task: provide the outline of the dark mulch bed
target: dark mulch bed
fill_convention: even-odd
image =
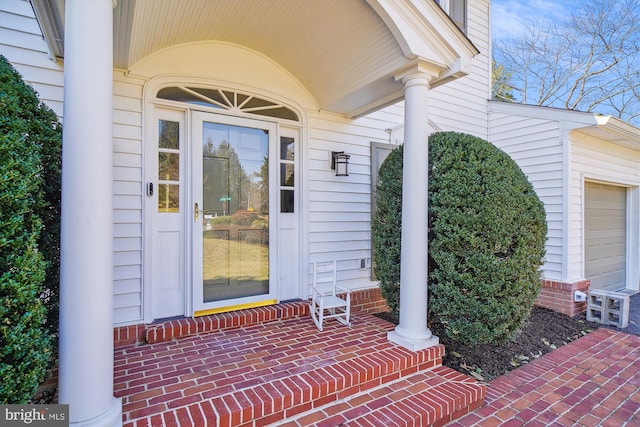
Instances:
[[[467,346],[451,341],[444,333],[444,325],[434,322],[430,326],[432,333],[440,338],[440,342],[447,349],[443,360],[444,365],[482,381],[486,381],[504,374],[586,334],[597,328],[597,324],[588,322],[578,317],[574,318],[540,307],[535,307],[532,311],[531,315],[513,342],[503,345],[487,344],[489,345]],[[398,322],[387,313],[377,315],[394,323]]]

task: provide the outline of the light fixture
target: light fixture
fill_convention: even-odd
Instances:
[[[347,154],[343,151],[337,152],[332,150],[331,155],[331,169],[335,169],[335,176],[348,176],[348,167],[350,155]]]

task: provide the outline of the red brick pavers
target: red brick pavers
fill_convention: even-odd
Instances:
[[[353,327],[346,327],[336,322],[327,323],[323,332],[317,330],[310,318],[298,318],[195,335],[178,340],[138,346],[133,345],[117,348],[114,353],[115,368],[114,383],[115,394],[123,401],[123,421],[125,426],[177,425],[250,426],[256,427],[276,423],[321,407],[342,401],[348,396],[366,393],[386,384],[391,384],[422,371],[426,371],[440,366],[444,348],[438,345],[415,353],[388,342],[386,335],[395,326],[372,315],[357,315],[352,318]],[[454,378],[435,385],[444,390],[451,390],[449,383],[462,382],[459,389],[479,399],[484,398],[484,386],[472,388],[467,379]]]
[[[640,337],[601,328],[530,363],[490,382],[487,389],[484,407],[448,425],[451,426],[640,426]]]
[[[460,417],[481,406],[484,400],[485,386],[473,379],[449,368],[441,366],[432,370],[425,371],[397,380],[337,402],[300,415],[289,420],[281,427],[330,427],[334,426],[349,427],[369,427],[386,426],[395,427],[443,425],[452,420]]]

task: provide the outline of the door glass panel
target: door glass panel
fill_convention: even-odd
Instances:
[[[164,149],[179,149],[179,122],[175,122],[166,120],[159,120],[159,148]]]
[[[202,232],[203,236],[203,302],[209,302],[259,295],[269,293],[269,243],[268,132],[263,130],[207,122],[203,122],[203,174],[202,178],[203,190]]]
[[[294,164],[281,164],[281,186],[294,187]]]
[[[164,120],[158,120],[158,212],[165,213],[179,213],[180,188],[180,135],[179,122]]]
[[[280,190],[281,207],[280,212],[283,213],[294,213],[294,190]]]
[[[165,184],[158,184],[158,198],[159,212],[172,213],[177,213],[179,210],[179,185]]]
[[[281,137],[280,158],[282,160],[286,160],[295,161],[295,142],[294,138],[286,137]]]
[[[280,213],[294,213],[295,177],[295,139],[290,137],[283,137],[280,138],[280,145],[279,162],[280,168],[279,172],[280,176],[279,181],[280,187]]]
[[[179,153],[173,153],[159,152],[159,179],[164,180],[168,180],[179,181]]]

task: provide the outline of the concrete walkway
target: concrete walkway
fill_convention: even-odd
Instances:
[[[532,362],[490,382],[487,388],[485,403],[483,407],[448,425],[451,426],[605,426],[640,426],[640,337],[609,329],[601,328]]]

